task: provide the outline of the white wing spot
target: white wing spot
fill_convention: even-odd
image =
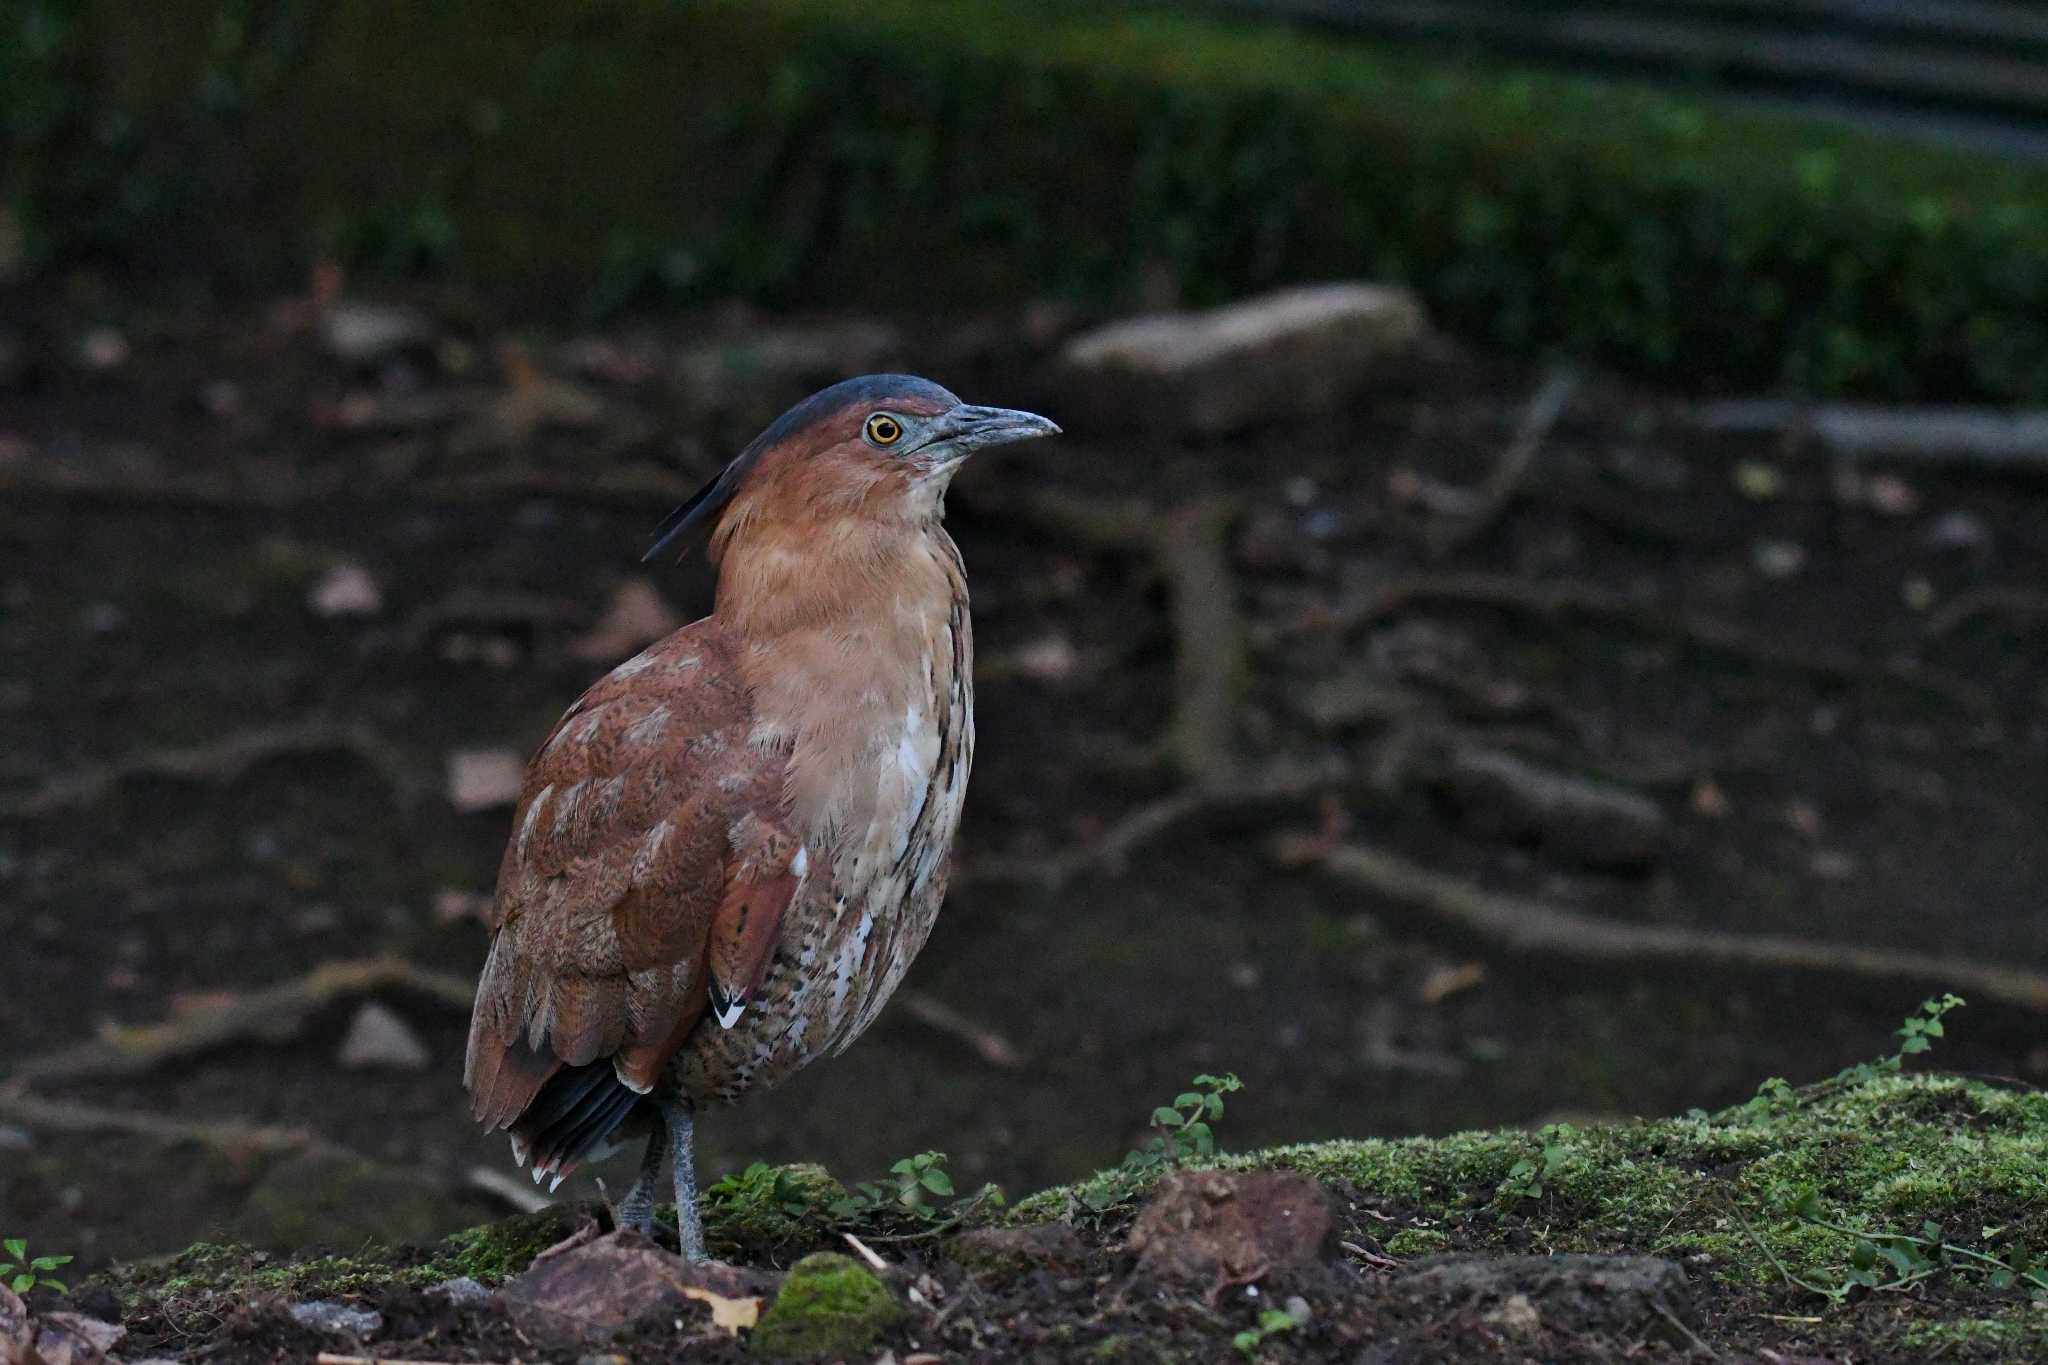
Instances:
[[[642,653],[620,664],[612,670],[611,677],[619,679],[630,678],[652,667],[657,660],[651,651]]]
[[[554,790],[550,783],[539,791],[528,806],[522,821],[518,837],[519,856],[524,857],[535,825],[542,808],[550,798]]]

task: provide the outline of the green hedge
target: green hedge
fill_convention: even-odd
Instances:
[[[1043,293],[1126,299],[1140,266],[1168,266],[1197,302],[1299,279],[1362,275],[1413,282],[1452,332],[1515,353],[1561,348],[1654,376],[1902,398],[2048,399],[2048,173],[1719,110],[1669,94],[1444,63],[1338,38],[1180,16],[974,0],[614,0],[580,5],[558,0],[162,0],[155,4],[0,0],[44,24],[30,78],[0,66],[0,105],[39,102],[26,152],[2,184],[41,262],[97,250],[160,273],[268,284],[326,253],[378,270],[440,273],[533,303],[610,307],[634,300],[741,293],[771,301],[955,306]]]

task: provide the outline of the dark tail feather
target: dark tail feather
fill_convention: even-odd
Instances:
[[[623,1123],[642,1096],[619,1081],[609,1059],[559,1071],[551,1077],[514,1127],[514,1137],[528,1149],[534,1171],[565,1175],[589,1151],[604,1141]]]

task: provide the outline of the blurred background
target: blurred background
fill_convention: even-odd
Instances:
[[[974,581],[981,741],[954,894],[904,993],[853,1052],[700,1127],[707,1179],[756,1159],[822,1161],[854,1180],[925,1148],[1017,1195],[1115,1162],[1194,1072],[1241,1074],[1226,1146],[1710,1108],[1893,1050],[1896,1022],[1932,991],[1966,995],[1940,1060],[2036,1085],[2048,1077],[2048,415],[2048,4],[1823,0],[1560,4],[1267,0],[1197,8],[1085,3],[565,0],[3,0],[0,36],[0,1230],[98,1262],[225,1234],[280,1248],[426,1238],[534,1197],[465,1119],[459,1064],[487,905],[522,760],[589,680],[710,605],[705,570],[637,562],[660,516],[792,400],[847,374],[908,368],[977,401],[1044,410],[1071,434],[979,461],[956,484],[950,518]]]

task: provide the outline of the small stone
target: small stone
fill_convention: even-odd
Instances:
[[[1752,547],[1751,557],[1753,566],[1766,578],[1775,581],[1789,579],[1802,571],[1808,560],[1807,551],[1797,543],[1779,540],[1761,541]]]
[[[390,1008],[376,1001],[368,1001],[360,1007],[351,1021],[337,1055],[337,1064],[346,1069],[386,1069],[417,1071],[425,1069],[429,1061],[428,1049],[415,1030]]]
[[[491,1290],[470,1276],[462,1276],[440,1282],[428,1288],[427,1293],[441,1297],[458,1306],[466,1307],[477,1306],[489,1301],[491,1297]]]
[[[1821,849],[1813,852],[1809,858],[1809,872],[1819,880],[1839,882],[1855,879],[1861,868],[1861,862],[1854,853],[1840,849]]]
[[[1009,1227],[1003,1226],[976,1228],[960,1233],[945,1244],[949,1259],[971,1272],[1002,1277],[1016,1276],[1034,1269],[1054,1269],[1077,1266],[1087,1260],[1088,1252],[1071,1226],[1062,1222]]]
[[[361,565],[344,562],[329,568],[315,584],[308,595],[308,606],[317,615],[328,618],[376,616],[383,609],[383,596],[375,579]]]
[[[523,785],[524,765],[516,753],[505,749],[454,751],[447,758],[446,790],[449,800],[461,812],[477,812],[515,805]]]
[[[1209,311],[1157,313],[1108,324],[1069,340],[1060,354],[1056,374],[1068,397],[1061,411],[1103,425],[1214,436],[1269,421],[1322,415],[1338,410],[1365,389],[1409,371],[1430,332],[1422,304],[1407,290],[1362,283],[1339,283],[1287,289]]]
[[[320,319],[320,339],[330,355],[351,365],[369,367],[395,357],[406,349],[426,343],[433,332],[426,318],[410,308],[340,300],[327,308]]]
[[[1893,474],[1880,474],[1870,477],[1864,489],[1865,500],[1873,511],[1888,517],[1904,517],[1912,515],[1919,510],[1921,503],[1918,493],[1904,480]]]
[[[121,332],[111,327],[98,327],[87,332],[80,342],[79,357],[82,364],[91,371],[108,372],[119,368],[127,363],[133,353],[130,344]]]
[[[1330,1196],[1317,1181],[1295,1172],[1176,1172],[1163,1179],[1136,1219],[1126,1246],[1137,1255],[1140,1270],[1166,1277],[1206,1283],[1242,1278],[1256,1271],[1284,1270],[1322,1261],[1332,1249],[1334,1221]]]
[[[1935,517],[1924,530],[1921,539],[1925,548],[1936,551],[1960,551],[1980,554],[1990,549],[1993,534],[1984,520],[1975,514],[1964,510],[1953,510]]]
[[[126,612],[114,603],[94,603],[87,608],[83,616],[83,624],[88,632],[97,635],[110,634],[122,628],[127,620]]]
[[[1078,664],[1078,654],[1070,640],[1060,635],[1046,635],[1026,644],[1011,657],[1018,675],[1042,682],[1057,682],[1070,678]]]
[[[331,1300],[320,1300],[290,1306],[289,1314],[300,1326],[317,1331],[363,1339],[370,1338],[383,1329],[383,1317],[378,1311]]]
[[[32,1135],[24,1128],[9,1124],[0,1124],[0,1152],[20,1152],[30,1150],[34,1145]]]

